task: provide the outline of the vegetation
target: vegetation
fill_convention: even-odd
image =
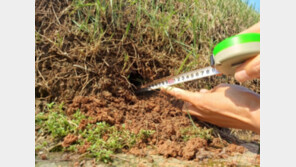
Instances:
[[[115,153],[121,152],[123,148],[130,148],[138,142],[145,140],[151,136],[155,132],[151,130],[142,130],[137,134],[132,133],[125,129],[124,123],[120,129],[114,126],[110,126],[107,122],[100,122],[93,124],[89,122],[84,130],[79,129],[78,126],[82,120],[89,119],[87,120],[92,120],[91,116],[88,118],[82,113],[78,110],[76,113],[71,116],[71,118],[65,115],[61,104],[58,108],[53,102],[47,105],[48,106],[48,111],[38,113],[35,117],[35,125],[39,128],[37,136],[42,136],[45,134],[50,134],[51,138],[50,137],[49,141],[53,141],[57,144],[62,142],[67,135],[72,134],[81,137],[75,142],[74,142],[69,146],[64,147],[63,151],[78,152],[78,147],[85,145],[87,141],[90,145],[87,149],[89,156],[94,157],[104,162],[107,162],[111,160],[111,156]],[[48,145],[47,141],[43,141],[43,142],[36,144],[35,150],[47,150]],[[54,149],[48,151],[55,151],[57,147],[54,147]]]
[[[213,135],[212,134],[213,129],[209,129],[198,127],[190,126],[192,127],[188,127],[181,129],[181,134],[184,141],[187,141],[192,138],[202,138],[207,140],[211,140]]]
[[[135,85],[155,79],[209,65],[209,58],[215,45],[222,40],[230,36],[238,33],[259,21],[260,15],[247,5],[239,0],[170,0],[166,1],[134,0],[110,0],[99,0],[95,1],[85,0],[62,1],[58,3],[49,3],[43,0],[37,0],[36,6],[36,97],[45,98],[49,102],[58,100],[62,101],[69,100],[79,93],[85,95],[95,94],[107,88],[114,92],[118,89],[130,90]],[[212,87],[218,83],[198,83],[197,87]],[[57,14],[50,17],[45,13],[52,13],[52,7]],[[190,83],[185,83],[185,87],[193,87]],[[233,82],[230,78],[223,82]],[[107,71],[113,75],[104,75]],[[112,86],[108,87],[108,81]]]
[[[168,55],[178,52],[186,57],[181,62],[180,67],[175,72],[177,73],[188,70],[197,66],[200,62],[198,58],[201,55],[210,55],[215,44],[225,38],[238,33],[244,29],[259,21],[259,14],[247,5],[239,0],[188,0],[150,1],[130,0],[126,1],[122,0],[109,1],[101,0],[96,1],[80,0],[73,0],[73,9],[71,13],[72,21],[77,27],[73,29],[78,33],[87,34],[88,42],[96,47],[102,43],[108,41],[118,40],[122,43],[129,41],[139,41],[138,45],[147,45],[147,35],[149,35],[150,44],[157,43],[161,44],[156,49],[166,51]],[[128,53],[124,53],[124,62],[128,61]],[[108,38],[104,38],[108,32],[112,32]],[[118,31],[123,33],[118,34]]]

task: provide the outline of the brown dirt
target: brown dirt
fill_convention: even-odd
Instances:
[[[46,154],[41,154],[40,157],[42,160],[47,160],[47,158]]]
[[[210,146],[214,147],[215,148],[222,148],[228,144],[224,142],[226,141],[224,141],[219,138],[214,138],[211,143]]]
[[[207,141],[204,139],[198,138],[194,138],[192,139],[191,139],[187,142],[185,147],[183,149],[183,156],[184,158],[189,160],[195,158],[196,153],[197,153],[199,148],[203,148],[207,146]]]
[[[68,134],[64,139],[64,140],[62,144],[63,147],[67,147],[71,145],[73,143],[75,143],[78,139],[78,137],[72,134]]]
[[[79,122],[78,130],[84,130],[87,124],[88,124],[88,120],[84,119],[82,120],[81,120],[80,124]]]
[[[236,152],[243,153],[244,153],[245,149],[243,146],[239,146],[234,144],[229,144],[226,149],[226,153],[229,155],[231,155]]]
[[[83,145],[78,148],[78,152],[81,154],[85,153],[87,150],[91,145],[91,143],[86,141],[85,141],[84,145]]]
[[[182,148],[181,144],[180,144],[177,142],[168,140],[166,141],[158,147],[158,150],[157,150],[160,155],[163,155],[168,158],[169,157],[177,157],[182,156]]]
[[[183,141],[181,134],[181,130],[192,125],[186,114],[181,111],[182,104],[184,103],[174,98],[161,93],[153,93],[138,97],[131,103],[126,103],[125,98],[117,98],[105,91],[96,97],[87,97],[79,96],[74,98],[72,103],[70,104],[66,113],[70,116],[78,109],[87,116],[93,117],[92,121],[83,120],[78,128],[85,128],[86,123],[95,123],[100,121],[104,121],[121,129],[120,125],[125,124],[127,129],[134,133],[139,133],[140,129],[152,130],[156,131],[151,137],[139,143],[133,148],[126,151],[132,154],[139,156],[145,156],[148,154],[147,145],[156,145],[156,154],[164,155],[166,157],[175,157],[189,160],[196,159],[200,159],[205,155],[197,156],[199,149],[208,149],[219,154],[222,148],[228,145],[228,144],[225,140],[217,138],[208,141],[201,138],[193,138],[187,141],[188,142]],[[231,154],[233,152],[238,152],[243,153],[243,147],[232,144],[227,147],[227,154]],[[85,145],[78,149],[81,154],[89,147],[86,143]],[[195,125],[198,127],[202,127],[203,125],[196,122]]]

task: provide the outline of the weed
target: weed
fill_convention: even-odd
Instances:
[[[51,103],[50,103],[46,105],[48,110],[50,111],[53,107],[55,103],[53,102]]]
[[[76,125],[80,125],[78,124],[84,119],[86,119],[86,116],[82,113],[81,113],[79,109],[72,115],[73,119],[72,117],[72,122],[76,124]]]
[[[192,124],[192,126],[187,127],[180,130],[184,141],[188,141],[189,139],[197,137],[202,138],[207,140],[211,140],[212,138],[213,129],[211,128],[208,129],[206,128],[197,127],[194,122],[190,114],[189,113],[188,111],[187,113]]]
[[[44,112],[41,112],[35,115],[35,124],[38,126],[42,126],[42,125],[44,122],[45,121],[48,119],[47,114],[46,116]]]
[[[115,154],[113,153],[119,152],[124,148],[131,148],[138,141],[149,138],[152,133],[153,135],[154,131],[146,130],[142,130],[137,134],[132,133],[125,129],[124,125],[123,124],[122,129],[118,130],[115,126],[111,126],[104,122],[99,122],[101,123],[97,123],[97,126],[84,132],[83,136],[85,136],[88,142],[90,142],[92,145],[89,149],[91,155],[101,160],[106,161],[110,160],[110,155]]]
[[[43,146],[41,145],[36,145],[35,148],[35,152],[37,152],[42,149],[43,149]]]
[[[48,119],[45,123],[46,127],[44,128],[50,133],[53,138],[57,138],[60,139],[64,137],[71,132],[74,133],[75,129],[77,126],[77,125],[68,120],[66,116],[64,114],[56,112],[50,112],[48,116]]]
[[[141,140],[145,140],[150,137],[154,132],[155,134],[155,131],[153,130],[145,130],[141,129],[138,135],[138,136]]]
[[[70,145],[69,147],[63,148],[64,151],[77,152],[78,151],[77,146],[79,145],[76,144],[74,145]]]
[[[197,138],[202,138],[207,140],[211,140],[212,139],[212,135],[213,129],[208,129],[199,127],[195,127],[191,126],[189,127],[187,127],[180,130],[181,132],[182,137],[184,141],[188,141],[189,139],[199,137]]]

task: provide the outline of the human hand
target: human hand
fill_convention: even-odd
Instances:
[[[260,96],[248,89],[240,86],[234,85],[225,84],[221,84],[211,90],[202,89],[200,92],[191,92],[176,88],[171,87],[161,88],[161,91],[169,94],[177,98],[185,101],[185,104],[183,106],[183,112],[188,112],[192,115],[203,121],[207,122],[223,127],[244,129],[251,130],[257,133],[260,133]]]
[[[238,67],[234,76],[237,81],[242,82],[253,79],[258,78],[260,78],[260,54],[253,58],[248,60]],[[258,22],[258,23],[254,25],[246,30],[240,33],[240,34],[245,33],[251,33],[253,32],[260,33],[260,22]]]

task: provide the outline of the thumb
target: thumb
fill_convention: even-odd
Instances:
[[[253,79],[258,78],[260,78],[260,54],[255,57],[249,60],[248,60],[240,66],[238,67],[236,71],[235,76],[234,76],[237,81],[242,82]]]
[[[191,103],[195,102],[199,99],[201,98],[202,94],[203,93],[193,92],[187,91],[179,88],[171,87],[163,87],[162,86],[161,91],[169,94],[177,98],[178,99],[185,100],[183,101],[191,102]]]

